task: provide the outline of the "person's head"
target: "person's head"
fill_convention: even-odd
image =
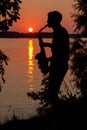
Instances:
[[[48,27],[54,27],[58,25],[60,25],[60,23],[62,20],[62,14],[60,12],[56,11],[53,11],[48,13],[48,17],[47,24],[48,22]]]

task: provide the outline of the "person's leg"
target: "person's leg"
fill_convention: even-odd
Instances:
[[[57,108],[58,100],[58,93],[61,86],[61,84],[66,73],[66,70],[58,69],[60,70],[56,69],[58,70],[54,70],[52,69],[49,74],[49,94],[52,107],[55,109]]]

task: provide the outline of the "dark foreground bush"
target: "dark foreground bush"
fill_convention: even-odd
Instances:
[[[60,101],[59,103],[59,107],[58,111],[54,112],[55,111],[49,110],[46,114],[42,115],[40,115],[30,118],[32,119],[22,120],[18,120],[15,118],[11,121],[9,121],[6,123],[0,126],[0,130],[7,129],[9,130],[21,128],[19,129],[25,129],[27,128],[29,130],[58,130],[58,129],[60,130],[69,129],[69,130],[73,128],[73,129],[80,128],[84,129],[85,128],[86,130],[87,126],[87,100],[85,96],[85,98],[81,98],[77,100],[71,99],[72,101],[68,100],[70,101]]]

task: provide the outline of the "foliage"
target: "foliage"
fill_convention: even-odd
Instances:
[[[12,26],[13,24],[13,22],[17,22],[18,19],[20,19],[20,15],[19,12],[20,8],[19,4],[21,3],[21,0],[12,0],[14,1],[10,0],[0,0],[0,30],[4,31],[2,32],[7,32],[5,31],[9,30],[9,26]]]
[[[41,87],[40,91],[36,92],[30,92],[26,94],[34,100],[40,100],[40,105],[42,106],[37,109],[37,110],[39,114],[42,113],[44,114],[44,110],[46,114],[46,110],[47,112],[51,106],[50,105],[50,100],[48,90],[49,85],[49,81],[48,74],[45,74],[42,80],[41,84],[42,88]]]
[[[77,39],[76,38],[72,44],[71,51],[71,58],[70,58],[72,65],[71,63],[70,67],[72,71],[72,72],[76,77],[77,86],[81,89],[82,95],[85,95],[86,97],[87,93],[87,41],[85,40]]]
[[[71,17],[72,17],[76,25],[76,27],[75,31],[80,30],[82,33],[87,34],[87,0],[74,0],[75,2],[73,5],[73,7],[75,11],[75,13],[73,13]]]
[[[4,84],[5,82],[4,76],[5,72],[4,64],[7,65],[8,65],[9,57],[7,56],[0,50],[0,77],[1,75],[0,84],[0,90],[1,92],[2,84],[1,86],[2,81]]]
[[[72,62],[71,67],[72,71],[76,77],[77,86],[80,88],[81,88],[82,95],[87,95],[87,87],[86,89],[87,83],[87,40],[77,39],[76,38],[72,44],[71,53],[72,51],[71,62]],[[76,27],[75,31],[77,31],[77,30],[81,32],[83,35],[84,33],[86,37],[87,35],[87,0],[75,0],[75,4],[74,2],[73,7],[75,10],[75,11],[71,17],[73,17],[73,19],[76,25]]]

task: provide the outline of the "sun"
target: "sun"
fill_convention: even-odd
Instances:
[[[28,30],[29,32],[33,32],[33,28],[31,27],[29,27]]]

